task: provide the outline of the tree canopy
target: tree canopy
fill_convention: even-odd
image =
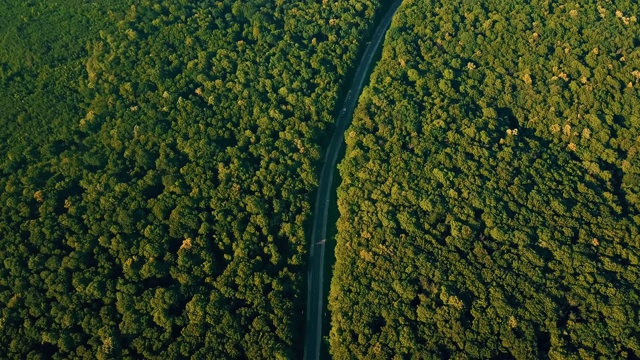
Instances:
[[[301,353],[307,244],[305,234],[325,134],[330,131],[340,87],[379,8],[378,1],[191,1],[179,0],[118,2],[70,0],[62,7],[45,0],[23,2],[11,1],[3,11],[0,32],[0,149],[4,155],[0,161],[0,349],[9,358],[210,358],[292,358]]]
[[[403,3],[388,33],[381,58],[361,99],[352,125],[345,135],[348,150],[340,166],[342,181],[338,191],[339,216],[335,267],[329,303],[332,312],[331,349],[334,358],[552,358],[636,358],[640,355],[639,280],[640,236],[640,29],[636,16],[640,9],[634,1],[564,3],[544,1],[521,2],[512,0],[481,2],[466,0],[414,0]]]

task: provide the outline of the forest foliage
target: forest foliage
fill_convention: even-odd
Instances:
[[[304,230],[310,215],[310,194],[315,190],[323,136],[330,131],[339,90],[380,5],[374,0],[323,1],[192,1],[180,0],[119,2],[70,0],[65,6],[36,0],[9,3],[1,16],[0,47],[0,149],[4,155],[0,160],[0,347],[8,358],[217,358],[291,358],[301,353],[307,244]]]
[[[347,152],[340,166],[342,183],[338,191],[339,217],[335,267],[329,303],[332,312],[331,349],[334,358],[554,358],[637,358],[640,354],[640,266],[640,46],[639,5],[635,1],[531,2],[526,4],[513,0],[482,2],[467,0],[407,0],[397,14],[385,41],[383,54],[360,101],[352,126],[346,131]]]

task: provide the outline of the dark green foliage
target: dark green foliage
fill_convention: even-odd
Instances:
[[[332,316],[331,350],[335,358],[588,358],[635,358],[640,355],[639,283],[640,231],[640,66],[638,6],[635,2],[561,4],[536,1],[529,5],[510,0],[480,3],[468,0],[441,1],[418,0],[404,3],[388,33],[382,59],[373,74],[371,86],[364,91],[354,122],[346,135],[347,151],[340,168],[343,181],[338,193],[341,216],[338,225],[337,259],[330,297]]]
[[[314,189],[323,136],[329,129],[340,85],[379,6],[375,1],[318,2],[314,1],[199,1],[174,0],[117,5],[102,1],[69,1],[63,6],[37,0],[3,7],[0,43],[0,149],[4,155],[0,163],[0,350],[9,358],[291,358],[300,353],[306,250],[304,225],[310,215],[310,194]]]

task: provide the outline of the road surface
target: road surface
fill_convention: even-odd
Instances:
[[[313,227],[311,241],[308,281],[308,297],[307,302],[304,356],[306,360],[319,360],[322,331],[323,302],[327,295],[323,293],[323,271],[327,226],[328,211],[334,172],[336,167],[337,157],[344,140],[344,132],[349,124],[364,84],[365,78],[371,64],[373,57],[377,51],[391,22],[392,17],[403,0],[396,0],[391,6],[377,27],[373,36],[364,53],[357,69],[350,89],[345,99],[336,122],[336,129],[330,141],[325,157],[319,180],[319,186],[313,216]]]

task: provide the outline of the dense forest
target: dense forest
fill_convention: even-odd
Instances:
[[[381,6],[376,0],[318,1],[195,1],[177,0],[124,2],[69,0],[63,5],[42,0],[4,2],[0,20],[0,165],[0,348],[4,357],[22,359],[105,358],[291,358],[301,355],[307,245],[305,238],[324,137],[330,131],[341,87]]]
[[[362,95],[351,128],[346,132],[347,151],[339,169],[343,181],[338,190],[339,217],[335,266],[330,295],[332,322],[330,341],[333,358],[464,358],[635,359],[640,357],[640,71],[640,6],[634,0],[577,2],[531,1],[414,0],[403,3],[387,35],[382,57]]]

